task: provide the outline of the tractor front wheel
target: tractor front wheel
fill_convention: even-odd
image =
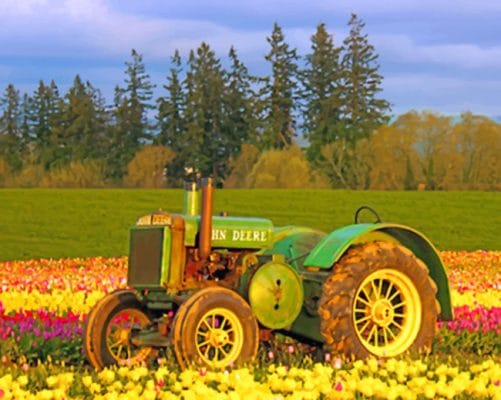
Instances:
[[[436,328],[436,323],[440,308],[436,296],[437,289],[435,283],[429,276],[427,266],[408,249],[399,245],[383,242],[371,242],[352,248],[334,267],[333,273],[324,283],[319,309],[321,320],[321,333],[325,340],[324,349],[334,353],[342,353],[350,357],[363,358],[372,355],[379,357],[393,357],[410,350],[430,351]]]
[[[90,363],[97,369],[101,369],[107,366],[116,364],[121,365],[134,365],[148,360],[156,354],[156,350],[151,347],[136,347],[131,342],[131,336],[134,330],[139,330],[151,323],[151,317],[146,309],[141,304],[134,293],[129,290],[121,290],[111,293],[99,301],[89,313],[85,327],[84,340],[84,350]]]
[[[252,360],[256,356],[259,342],[259,332],[257,322],[250,307],[241,296],[231,290],[220,287],[209,287],[200,290],[194,294],[184,303],[180,307],[173,322],[172,339],[177,360],[183,369],[192,364],[214,368],[221,368],[238,363]]]

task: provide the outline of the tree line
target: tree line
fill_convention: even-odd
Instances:
[[[226,187],[326,187],[360,189],[475,189],[496,190],[500,188],[499,158],[501,126],[486,118],[465,114],[459,122],[430,113],[407,113],[389,125],[390,103],[381,96],[382,76],[379,71],[378,56],[364,31],[364,22],[353,13],[348,23],[349,33],[338,45],[324,24],[319,24],[311,38],[310,52],[302,57],[287,41],[281,28],[276,22],[267,40],[269,47],[265,58],[272,72],[267,76],[253,76],[240,59],[235,48],[229,48],[226,69],[208,43],[203,42],[183,60],[178,51],[174,52],[160,98],[153,98],[154,87],[141,56],[135,49],[126,64],[124,84],[115,88],[112,104],[108,104],[97,88],[77,75],[68,91],[62,96],[55,82],[40,82],[33,94],[22,94],[10,83],[0,99],[0,186],[42,187],[179,187],[185,179],[210,175]]]

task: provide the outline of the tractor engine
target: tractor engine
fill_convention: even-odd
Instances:
[[[176,292],[197,289],[216,282],[220,285],[235,289],[240,285],[240,280],[250,264],[255,263],[257,255],[270,248],[273,242],[273,225],[269,219],[232,217],[223,212],[221,216],[213,216],[213,191],[212,178],[202,180],[201,196],[197,183],[190,183],[185,186],[183,213],[179,215],[159,210],[139,218],[135,226],[131,228],[128,279],[128,285],[140,291],[167,291]]]

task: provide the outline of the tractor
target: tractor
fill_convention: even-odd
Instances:
[[[423,234],[407,226],[382,222],[360,223],[357,210],[354,223],[327,233],[313,228],[294,226],[275,227],[270,219],[230,216],[225,213],[213,215],[214,182],[210,177],[197,182],[186,183],[182,215],[159,210],[139,218],[130,231],[130,251],[128,261],[128,288],[111,292],[95,304],[87,318],[84,334],[84,350],[90,363],[97,369],[112,365],[130,365],[149,361],[163,348],[171,348],[181,368],[193,366],[219,368],[252,361],[257,354],[260,341],[276,332],[306,343],[313,343],[324,351],[358,359],[373,356],[382,358],[393,357],[409,351],[430,352],[438,320],[453,319],[447,276],[438,252]]]

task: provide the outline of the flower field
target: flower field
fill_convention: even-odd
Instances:
[[[161,353],[153,368],[143,366],[110,368],[97,372],[88,366],[82,353],[82,334],[87,312],[106,293],[126,285],[126,258],[99,258],[0,262],[0,399],[60,399],[83,398],[110,399],[296,399],[343,399],[358,398],[403,399],[470,398],[501,399],[501,252],[441,252],[449,275],[455,318],[452,322],[439,322],[433,354],[421,357],[409,355],[395,359],[383,360],[348,361],[333,355],[325,354],[290,340],[276,340],[260,350],[258,362],[252,366],[222,371],[196,370],[180,371],[169,353]]]

